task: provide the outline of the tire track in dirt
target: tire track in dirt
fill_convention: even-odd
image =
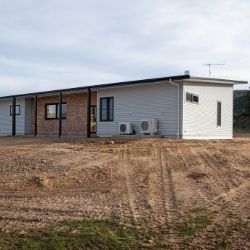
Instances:
[[[214,164],[214,159],[210,156],[208,151],[206,147],[207,146],[200,143],[199,142],[200,148],[197,149],[197,157],[206,167],[206,169],[211,176],[213,181],[214,185],[219,192],[225,192],[229,190],[229,186],[225,187],[225,185],[227,182],[227,181],[220,171],[217,169],[216,168]]]
[[[226,192],[223,193],[217,196],[213,199],[209,201],[204,205],[208,207],[211,205],[216,203],[217,201],[229,199],[229,198],[231,195],[235,195],[236,193],[240,193],[240,196],[239,194],[238,198],[242,199],[243,194],[242,193],[241,195],[241,190],[246,188],[246,189],[250,190],[250,183],[248,182],[246,182],[241,184],[237,187],[230,189],[230,191]],[[247,196],[248,200],[250,197],[250,193],[248,192],[246,193],[244,193],[244,196]]]
[[[228,147],[222,149],[220,146],[217,146],[216,149],[214,147],[213,150],[214,154],[218,154],[219,156],[222,160],[226,160],[226,164],[231,171],[229,172],[227,170],[226,177],[227,175],[229,180],[234,180],[236,186],[243,183],[240,182],[244,179],[242,175],[243,174],[244,176],[247,172],[248,173],[250,174],[249,170],[250,166],[250,160],[246,160],[248,159],[242,154],[242,151],[238,151],[234,150],[235,144],[234,147],[232,145],[228,145]],[[208,142],[208,145],[211,145],[211,142]],[[234,171],[231,170],[236,170]]]
[[[124,216],[128,217],[131,217],[133,223],[137,224],[137,219],[138,215],[136,211],[135,202],[136,199],[135,199],[132,188],[130,177],[130,166],[128,160],[128,150],[126,147],[120,151],[122,152],[121,158],[120,160],[122,164],[122,168],[125,179],[126,195],[126,197],[128,204],[130,215],[126,214],[123,212],[123,218]],[[126,211],[128,209],[124,209],[124,204],[122,204],[122,211]]]
[[[72,216],[76,215],[78,216],[82,216],[84,215],[86,211],[86,207],[83,207],[82,205],[82,210],[77,210],[72,208],[71,210],[61,209],[40,208],[38,207],[27,207],[21,206],[5,205],[1,204],[0,207],[0,211],[5,211],[6,208],[8,211],[12,211],[14,212],[18,211],[26,213],[28,213],[32,212],[41,214],[42,213],[48,215],[48,214],[55,215],[67,215]],[[97,206],[94,208],[100,211],[104,209],[102,208],[105,206],[99,205],[101,206]]]
[[[139,156],[142,151],[141,148],[139,151],[137,147],[133,147],[133,151],[131,148],[126,148],[126,159],[125,157],[126,165],[130,167],[128,169],[129,183],[133,197],[133,205],[136,218],[138,226],[139,225],[144,225],[144,226],[148,224],[148,218],[150,213],[148,204],[147,195],[147,183],[144,181],[148,181],[148,178],[147,169],[150,165],[144,165]],[[142,164],[145,169],[145,171],[141,171],[141,166]],[[137,176],[137,179],[134,177]]]
[[[188,173],[190,169],[188,161],[185,158],[190,159],[190,155],[196,155],[190,149],[190,152],[188,153],[185,152],[183,148],[183,146],[177,145],[177,150],[179,154],[178,155],[183,163],[185,168],[183,171],[183,173]],[[197,195],[200,197],[199,201],[202,205],[206,200],[207,202],[208,198],[200,189],[196,187],[191,183],[189,181],[190,186],[192,187],[192,191]],[[187,148],[184,149],[187,150]]]
[[[174,183],[172,175],[172,167],[168,158],[167,149],[162,147],[160,150],[161,164],[162,174],[164,186],[164,196],[165,208],[167,212],[167,216],[168,232],[169,237],[168,241],[170,242],[172,246],[178,246],[181,241],[181,239],[176,235],[175,228],[177,220],[179,217],[179,213],[176,200],[176,196],[175,192]]]
[[[43,219],[39,219],[37,218],[33,219],[29,219],[26,217],[27,218],[21,217],[14,217],[4,216],[0,216],[0,220],[4,220],[9,222],[10,221],[18,221],[24,223],[35,223],[43,221]]]
[[[154,165],[152,170],[149,174],[148,186],[147,191],[148,189],[147,196],[147,200],[151,211],[148,217],[149,223],[151,227],[154,227],[158,225],[165,226],[166,224],[166,211],[163,194],[164,194],[164,189],[162,180],[161,169],[160,153],[159,152],[158,146],[154,146],[156,147],[152,148],[153,154],[152,154]]]
[[[14,218],[19,216],[30,219],[31,218],[63,219],[74,218],[94,218],[98,219],[109,218],[113,218],[112,213],[113,208],[114,210],[114,205],[111,203],[106,205],[104,200],[102,203],[100,200],[100,204],[93,204],[93,202],[87,202],[87,199],[85,203],[82,199],[78,201],[83,205],[73,204],[62,204],[56,209],[52,208],[53,204],[51,203],[45,206],[44,207],[44,203],[41,207],[34,206],[34,204],[29,204],[29,203],[24,206],[25,201],[20,202],[20,206],[19,204],[12,205],[12,202],[8,205],[0,204],[0,217],[6,215],[11,216]],[[55,205],[57,202],[55,199]]]
[[[200,158],[204,163],[209,171],[209,173],[212,177],[214,181],[214,183],[216,187],[216,191],[218,195],[212,199],[212,203],[208,202],[204,205],[208,207],[208,204],[215,204],[221,202],[225,204],[226,202],[234,211],[233,207],[233,203],[229,204],[225,199],[232,189],[233,190],[237,190],[238,186],[237,187],[234,180],[235,176],[227,171],[224,175],[221,168],[220,170],[215,167],[219,165],[218,164],[214,164],[215,160],[209,155],[214,151],[208,152],[207,148],[208,147],[203,145],[202,152],[199,148]],[[214,153],[218,153],[217,149]],[[209,141],[207,145],[209,146]]]
[[[171,229],[175,220],[177,212],[177,208],[175,195],[173,182],[172,177],[171,168],[166,157],[166,153],[162,147],[163,146],[157,145],[154,151],[156,166],[154,180],[149,183],[149,192],[148,197],[152,212],[151,215],[151,219],[153,224],[159,224],[166,228]]]
[[[162,173],[164,185],[165,202],[167,211],[168,211],[168,221],[172,223],[176,218],[178,211],[176,200],[176,197],[174,188],[174,184],[172,176],[172,168],[170,165],[169,160],[166,155],[166,149],[161,148],[161,157]]]
[[[221,151],[217,145],[216,151],[211,144],[211,142],[207,142],[205,146],[200,143],[201,147],[198,151],[200,159],[203,161],[216,184],[217,188],[217,194],[220,189],[219,195],[204,204],[204,207],[211,208],[211,206],[214,206],[218,212],[217,217],[218,219],[224,215],[225,211],[225,206],[227,207],[236,214],[242,209],[238,209],[240,202],[235,201],[233,197],[237,197],[237,199],[248,201],[250,197],[250,192],[245,190],[249,187],[250,183],[245,181],[238,186],[235,182],[235,178],[236,176],[234,172],[228,172],[234,169],[232,161],[230,165],[229,171],[227,170],[225,174],[221,171],[225,169],[217,169],[216,166],[220,166],[220,163],[215,160],[210,154],[218,154],[218,152],[223,155]],[[210,150],[208,151],[207,147],[210,147]],[[219,184],[219,189],[218,187]]]

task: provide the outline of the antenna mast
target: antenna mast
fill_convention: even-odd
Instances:
[[[217,64],[213,63],[215,64],[211,63],[206,63],[208,64],[204,64],[204,66],[208,66],[209,72],[209,77],[211,77],[211,72],[212,74],[211,70],[211,66],[222,66],[226,64]]]

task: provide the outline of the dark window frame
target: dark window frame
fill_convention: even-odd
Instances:
[[[186,92],[186,99],[185,97],[186,102],[190,103],[199,104],[199,95],[188,92]],[[191,101],[187,99],[187,95],[190,95],[191,97]],[[197,97],[198,99],[198,101],[196,101],[198,102],[194,101],[194,97]]]
[[[101,97],[100,100],[100,122],[113,122],[114,120],[114,97],[112,96],[110,97]],[[102,108],[103,108],[102,104],[103,106],[102,102],[103,100],[107,100],[107,115],[107,119],[103,119],[102,114]],[[109,106],[110,108],[110,100],[112,100],[112,104],[113,103],[111,112],[110,113],[110,109],[108,109]],[[112,114],[112,117],[110,117],[110,114]]]
[[[58,120],[59,118],[59,103],[46,103],[45,106],[45,120]],[[48,118],[47,115],[48,115],[47,112],[47,106],[51,106],[49,105],[55,105],[56,107],[56,117],[54,118]],[[66,119],[67,115],[67,111],[64,118],[63,116],[61,119]],[[62,105],[64,104],[68,105],[67,104],[66,102],[63,102]]]
[[[21,105],[18,104],[14,107],[16,107],[16,115],[20,115],[21,113]],[[10,105],[10,115],[11,117],[13,112],[12,107],[14,105]],[[17,113],[17,109],[18,107],[18,111]]]
[[[222,125],[222,102],[221,101],[217,101],[217,127],[221,127]]]

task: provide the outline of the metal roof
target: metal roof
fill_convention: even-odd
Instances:
[[[6,99],[14,97],[18,98],[19,97],[23,97],[44,96],[54,94],[62,92],[62,93],[67,92],[78,92],[87,91],[87,89],[99,89],[113,87],[129,86],[143,84],[150,84],[159,82],[170,81],[188,81],[200,83],[202,82],[211,83],[216,83],[221,84],[219,83],[228,84],[246,84],[249,82],[245,81],[239,81],[224,79],[209,78],[199,77],[195,77],[188,75],[178,75],[176,76],[172,76],[157,78],[144,79],[140,80],[128,81],[112,83],[101,84],[95,85],[91,85],[79,87],[63,89],[59,89],[41,92],[35,92],[23,94],[19,94],[4,96],[0,97],[0,99]]]

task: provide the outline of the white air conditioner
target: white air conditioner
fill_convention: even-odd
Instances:
[[[157,134],[158,132],[158,121],[155,119],[151,119],[149,120],[141,120],[140,123],[140,132],[143,134]]]
[[[128,122],[122,122],[124,123],[119,123],[119,132],[121,135],[132,134],[133,134],[133,127],[132,123]]]

